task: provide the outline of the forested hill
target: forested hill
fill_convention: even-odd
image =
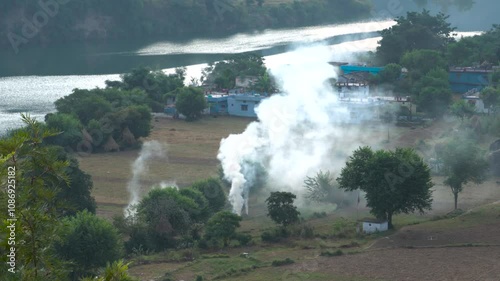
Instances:
[[[9,48],[13,45],[31,44],[40,45],[79,41],[87,42],[120,39],[145,38],[160,38],[164,39],[181,38],[191,38],[197,36],[216,36],[269,28],[281,28],[350,21],[369,18],[372,8],[372,0],[313,0],[305,1],[279,0],[17,0],[13,1],[0,1],[0,48]]]

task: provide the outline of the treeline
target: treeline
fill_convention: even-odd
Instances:
[[[105,1],[93,0],[89,1],[79,0],[21,0],[17,1],[0,1],[0,16],[5,22],[0,28],[0,38],[9,39],[1,41],[0,45],[7,46],[24,44],[28,42],[38,44],[45,44],[76,41],[90,41],[114,39],[149,38],[190,38],[196,36],[212,36],[272,28],[281,28],[350,21],[368,18],[371,10],[371,1],[367,0],[348,1],[344,0],[327,0],[293,1],[277,4],[267,4],[266,1],[192,0],[188,1],[184,0],[159,1],[151,0],[109,0]]]
[[[411,96],[417,105],[417,109],[431,117],[439,117],[447,113],[452,102],[453,94],[450,86],[448,74],[449,67],[456,66],[478,66],[489,68],[500,63],[500,25],[495,25],[488,31],[481,35],[455,40],[452,36],[455,29],[447,22],[448,16],[441,13],[433,16],[427,9],[421,12],[409,12],[406,16],[396,18],[397,24],[381,32],[382,38],[373,59],[381,64],[386,65],[385,69],[373,78],[373,82],[391,89],[397,96]],[[497,86],[500,74],[498,72],[492,74],[489,78],[491,86]],[[471,110],[461,106],[459,110],[453,109],[452,113],[466,114],[463,112]],[[494,91],[488,90],[487,108],[491,104],[490,97]]]

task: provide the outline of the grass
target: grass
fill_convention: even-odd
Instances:
[[[317,271],[312,264],[319,268],[318,262],[325,260],[337,262],[359,253],[365,254],[364,249],[382,237],[392,235],[395,231],[371,235],[360,234],[356,232],[357,220],[370,215],[368,209],[352,207],[340,209],[333,205],[317,205],[302,213],[307,225],[313,228],[314,237],[309,239],[287,238],[278,243],[261,243],[260,238],[261,232],[277,227],[267,216],[264,201],[268,195],[268,191],[250,193],[250,214],[244,216],[238,231],[250,234],[256,242],[253,246],[189,253],[184,250],[170,250],[166,252],[145,256],[134,257],[130,272],[141,280],[163,280],[168,275],[174,280],[194,280],[198,276],[203,276],[203,280],[345,280],[361,281],[378,279],[357,276],[355,272],[345,276],[329,272],[327,266]],[[208,117],[196,122],[189,123],[185,121],[159,118],[154,123],[154,130],[148,140],[155,140],[167,144],[168,158],[153,160],[146,174],[142,177],[143,195],[150,187],[163,181],[174,181],[181,187],[190,185],[195,181],[217,175],[217,154],[221,139],[232,133],[242,132],[252,119],[225,117],[214,118]],[[138,155],[139,151],[124,151],[117,153],[93,155],[79,159],[81,167],[93,176],[94,186],[93,194],[98,204],[98,214],[105,217],[121,214],[128,201],[126,185],[131,177],[131,165]],[[500,211],[500,204],[480,207],[455,218],[432,220],[432,215],[396,215],[393,222],[397,230],[408,225],[424,229],[449,230],[497,222]],[[391,148],[395,146],[414,145],[416,137],[425,139],[425,132],[420,129],[391,128],[391,142],[383,144],[376,148]],[[448,206],[452,199],[446,188],[436,185],[438,199],[436,204]],[[385,128],[369,127],[370,134],[364,134],[363,137],[383,140],[387,137]],[[461,197],[469,201],[481,191],[467,187]],[[273,261],[282,261],[287,259],[295,261],[293,265],[272,266]],[[310,218],[314,212],[325,212],[326,216]],[[341,251],[344,255],[332,258],[320,256],[322,252],[328,255],[336,256]],[[484,197],[491,201],[490,193],[483,193]],[[249,258],[241,257],[242,252],[249,253]],[[485,200],[473,201],[475,205]],[[436,178],[436,182],[442,182],[442,178]],[[492,187],[497,187],[493,180]]]
[[[146,175],[142,176],[143,194],[147,193],[151,186],[156,185],[163,181],[175,182],[180,186],[188,186],[197,180],[204,179],[217,175],[217,154],[221,139],[232,133],[242,132],[252,119],[231,117],[222,117],[216,118],[206,117],[196,122],[188,122],[163,118],[159,118],[153,123],[154,127],[151,136],[146,140],[155,140],[167,145],[167,158],[152,160]],[[94,188],[92,194],[95,198],[98,206],[98,214],[107,218],[121,213],[130,198],[126,189],[127,182],[132,178],[131,165],[138,156],[139,151],[123,151],[118,153],[96,154],[79,158],[81,168],[92,176],[94,183]]]

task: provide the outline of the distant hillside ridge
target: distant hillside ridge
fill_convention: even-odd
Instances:
[[[369,18],[372,11],[372,0],[313,0],[307,1],[239,0],[86,0],[20,0],[16,1],[0,1],[0,49],[11,48],[15,49],[27,44],[46,46],[53,44],[72,42],[101,42],[119,39],[151,38],[168,39],[187,39],[199,37],[221,36],[271,28],[284,28],[355,21]]]

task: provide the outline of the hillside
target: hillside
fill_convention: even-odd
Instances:
[[[4,1],[0,2],[0,48],[23,44],[44,45],[65,42],[81,41],[88,42],[98,42],[123,39],[146,38],[177,39],[198,37],[217,36],[270,28],[280,28],[352,21],[368,18],[371,10],[371,1],[367,0],[345,1],[341,0],[285,1],[242,1],[211,0],[171,1],[141,0],[75,1],[41,1],[30,0],[12,2]]]

